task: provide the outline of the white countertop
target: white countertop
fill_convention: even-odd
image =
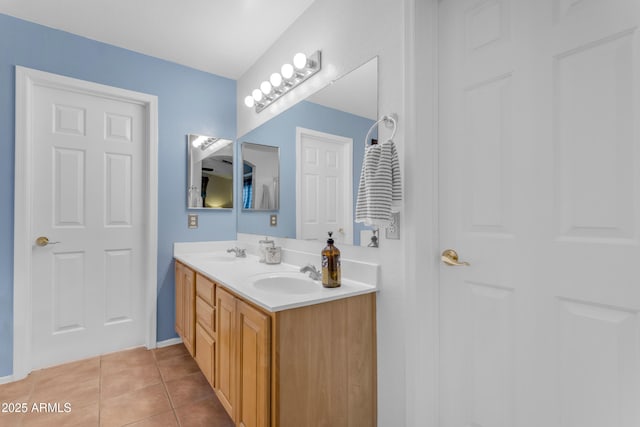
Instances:
[[[240,296],[270,312],[275,312],[374,292],[378,290],[375,285],[348,279],[342,278],[340,288],[324,288],[320,281],[315,281],[317,289],[307,293],[275,292],[258,288],[251,283],[252,276],[284,272],[299,272],[300,266],[282,263],[274,265],[260,263],[258,256],[248,253],[246,258],[240,258],[223,250],[201,247],[200,251],[174,251],[174,257],[181,262],[203,275],[217,282]]]

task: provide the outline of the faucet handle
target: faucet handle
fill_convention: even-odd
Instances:
[[[231,253],[231,252],[235,253],[236,257],[246,257],[246,250],[238,247],[234,247],[234,248],[227,249],[227,253]]]
[[[317,269],[315,265],[309,263],[305,266],[300,269],[300,272],[305,273],[307,272],[311,273],[309,275],[312,280],[321,280],[322,276],[320,271]]]

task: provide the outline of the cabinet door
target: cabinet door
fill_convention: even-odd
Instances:
[[[238,384],[237,419],[238,425],[244,427],[267,427],[270,423],[269,415],[270,391],[270,318],[260,311],[243,302],[238,300],[237,305],[238,316],[237,335]]]
[[[215,350],[215,341],[199,323],[196,326],[196,350],[195,359],[204,375],[212,386],[214,385],[214,372]]]
[[[175,330],[179,336],[184,337],[184,266],[180,263],[176,261],[175,264]]]
[[[184,320],[183,329],[184,333],[182,337],[184,345],[193,357],[195,354],[195,272],[183,265],[184,274],[183,275],[183,308]]]
[[[216,291],[217,333],[217,341],[218,349],[215,374],[215,390],[219,399],[231,418],[235,421],[234,406],[235,402],[236,382],[236,367],[235,363],[236,353],[235,331],[236,327],[236,301],[235,297],[223,289],[218,287]]]

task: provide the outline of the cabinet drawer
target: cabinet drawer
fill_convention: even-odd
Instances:
[[[199,296],[196,299],[196,317],[197,323],[201,324],[203,328],[211,334],[215,334],[215,309]]]
[[[215,306],[215,287],[213,282],[197,273],[196,278],[196,291],[198,296],[199,296],[211,306]]]

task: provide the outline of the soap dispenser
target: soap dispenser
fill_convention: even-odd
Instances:
[[[260,240],[259,243],[259,262],[264,263],[266,262],[266,256],[267,248],[269,247],[273,247],[275,246],[275,242],[267,237],[266,235],[264,239],[265,240]]]
[[[332,232],[329,232],[329,237],[327,241],[327,245],[322,252],[322,283],[325,288],[335,288],[341,286],[340,250],[334,246],[334,241],[332,238]]]

